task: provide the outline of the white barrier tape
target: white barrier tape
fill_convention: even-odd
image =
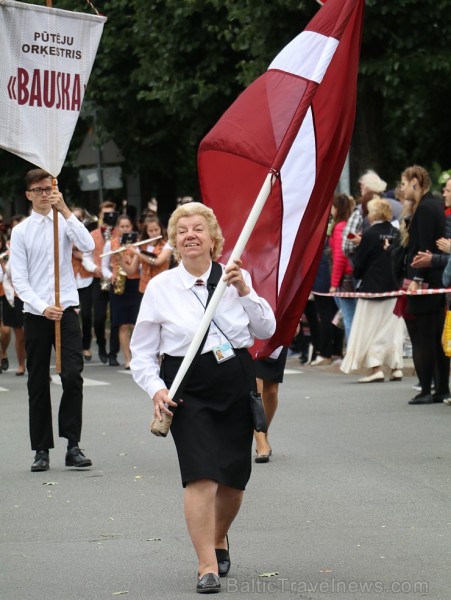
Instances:
[[[414,291],[398,290],[389,292],[377,293],[355,292],[344,292],[324,293],[313,291],[311,292],[315,295],[348,298],[365,298],[369,299],[374,298],[384,298],[397,297],[405,295],[409,296],[430,295],[447,293],[451,293],[451,288],[441,288],[437,289],[421,289]]]

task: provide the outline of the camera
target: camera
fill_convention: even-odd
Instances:
[[[133,244],[137,242],[138,234],[137,232],[129,232],[127,233],[123,233],[121,239],[121,245],[126,245]]]
[[[119,214],[117,211],[113,211],[109,212],[105,212],[103,215],[103,222],[106,226],[110,227],[114,227],[118,218]]]

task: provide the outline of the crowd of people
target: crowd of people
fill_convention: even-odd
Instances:
[[[312,361],[300,360],[315,367],[331,364],[334,357],[344,373],[367,371],[358,381],[363,384],[380,383],[386,380],[401,381],[403,376],[404,347],[407,338],[411,344],[414,367],[419,380],[419,393],[408,401],[410,405],[437,403],[451,404],[449,385],[449,361],[444,352],[441,341],[446,311],[448,307],[446,293],[421,294],[422,289],[439,289],[450,284],[444,272],[449,262],[451,247],[451,180],[446,181],[441,194],[431,192],[432,184],[428,173],[422,166],[414,165],[402,171],[399,185],[395,190],[387,191],[387,185],[375,171],[366,171],[359,180],[361,193],[357,199],[341,194],[334,196],[325,246],[313,290],[316,310],[309,309],[309,324],[312,331],[314,320],[319,324],[320,336],[312,337]],[[338,352],[336,348],[336,329],[344,330],[344,339]],[[409,293],[397,296],[389,294],[401,289]],[[400,256],[403,261],[400,272]]]
[[[250,275],[237,260],[226,268],[217,264],[224,242],[215,214],[200,202],[182,203],[172,214],[166,231],[155,210],[145,212],[137,224],[124,209],[120,215],[114,202],[102,202],[95,218],[79,207],[69,208],[50,175],[39,168],[27,172],[25,194],[31,205],[30,214],[13,216],[8,233],[2,233],[0,253],[1,312],[0,331],[0,363],[3,370],[9,369],[8,345],[14,329],[18,376],[27,375],[31,448],[35,453],[31,471],[46,471],[50,465],[50,451],[54,446],[49,372],[52,347],[59,347],[62,390],[58,416],[59,436],[67,439],[66,467],[87,468],[93,464],[79,447],[82,427],[83,366],[93,359],[92,341],[95,337],[99,361],[112,367],[119,366],[119,352],[135,381],[153,399],[155,420],[169,419],[179,460],[187,526],[198,558],[197,592],[216,592],[231,566],[228,532],[239,510],[251,471],[252,445],[255,439],[257,463],[269,463],[272,452],[267,429],[257,433],[250,399],[261,395],[268,427],[275,416],[289,347],[279,348],[271,357],[253,362],[249,350],[256,338],[267,339],[275,330],[275,317],[268,303],[255,292]],[[309,326],[311,337],[310,352],[303,352],[300,360],[314,368],[338,362],[343,373],[369,371],[357,381],[362,384],[382,383],[387,378],[399,382],[403,377],[403,344],[407,335],[411,341],[415,371],[419,380],[419,392],[408,404],[451,403],[449,384],[450,362],[441,345],[448,299],[444,293],[420,294],[421,290],[443,288],[451,283],[451,179],[446,182],[441,198],[432,192],[429,172],[416,164],[402,171],[398,188],[388,193],[386,183],[372,170],[360,177],[360,195],[357,200],[345,194],[335,195],[316,277],[292,349]],[[218,280],[212,281],[217,269],[227,286],[178,397],[169,392]],[[59,267],[56,274],[51,251],[56,231],[59,239]],[[392,295],[403,288],[409,295]]]

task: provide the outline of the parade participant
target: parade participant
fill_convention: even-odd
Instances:
[[[52,189],[52,176],[42,169],[33,169],[26,174],[26,198],[31,202],[32,211],[29,217],[14,227],[11,234],[10,255],[12,281],[15,291],[24,303],[24,328],[27,359],[31,448],[36,452],[31,471],[46,471],[49,467],[49,450],[54,447],[49,374],[52,347],[55,343],[55,322],[60,322],[61,344],[61,381],[63,390],[59,410],[59,436],[69,440],[65,461],[66,466],[79,467],[92,466],[91,462],[78,447],[82,426],[83,382],[82,375],[83,361],[80,325],[75,308],[78,304],[78,295],[71,260],[73,245],[86,252],[93,250],[94,243],[87,229],[71,212],[64,201],[63,195],[56,189]],[[58,220],[59,262],[59,303],[55,302],[54,257],[50,250],[54,241],[54,213]]]
[[[124,264],[124,270],[129,274],[140,273],[140,277],[139,292],[144,293],[148,283],[153,277],[169,268],[172,255],[172,249],[167,241],[166,234],[157,216],[153,216],[145,218],[142,228],[141,241],[148,239],[154,239],[161,235],[161,239],[153,241],[146,246],[142,245],[138,246],[131,246],[129,251],[135,254],[130,264]]]
[[[109,292],[110,283],[102,277],[102,262],[101,255],[104,251],[105,243],[115,236],[114,226],[117,218],[116,205],[111,201],[106,201],[100,204],[98,215],[98,227],[91,234],[95,243],[95,248],[92,255],[84,255],[82,263],[85,268],[93,274],[92,292],[93,314],[93,323],[98,349],[99,358],[104,364],[108,363],[111,366],[119,366],[117,355],[119,351],[119,341],[118,328],[111,326],[109,344],[109,350],[107,354],[106,325],[110,297]]]
[[[11,327],[6,324],[4,317],[3,310],[6,300],[2,282],[0,282],[0,373],[3,371],[7,371],[9,367],[9,361],[7,351],[11,337]],[[8,255],[8,250],[7,239],[3,227],[3,218],[0,214],[0,223],[2,227],[0,231],[0,254],[3,264]],[[2,271],[4,268],[4,263],[2,266]]]
[[[283,381],[284,373],[288,352],[288,347],[277,348],[273,356],[263,359],[255,360],[254,364],[257,378],[257,390],[261,394],[268,428],[267,432],[254,432],[256,444],[256,453],[255,462],[260,464],[269,462],[272,454],[272,448],[268,439],[268,430],[277,410],[279,386]]]
[[[9,249],[7,254],[0,262],[3,279],[3,287],[5,294],[2,298],[2,313],[4,325],[14,330],[15,338],[15,349],[18,366],[17,364],[16,376],[23,376],[25,373],[25,359],[26,357],[23,324],[23,301],[17,296],[12,285],[11,278],[11,266],[9,260],[5,260],[9,257]],[[11,230],[19,223],[26,218],[24,215],[15,215],[11,218],[10,225]]]
[[[80,314],[81,318],[82,332],[83,355],[85,362],[90,362],[92,358],[91,348],[92,334],[92,290],[93,276],[91,272],[84,267],[83,262],[84,253],[74,247],[72,251],[72,264],[79,296]],[[72,211],[79,221],[85,223],[85,217],[84,210],[79,207],[73,207]],[[92,253],[89,254],[92,258]]]
[[[243,497],[243,492],[250,477],[253,425],[250,403],[250,392],[256,389],[253,361],[247,349],[254,343],[254,337],[269,338],[275,330],[275,318],[269,305],[253,291],[249,274],[241,268],[240,259],[227,267],[223,276],[228,285],[216,310],[200,355],[196,359],[183,390],[182,400],[178,406],[169,396],[169,389],[203,316],[208,294],[206,284],[214,261],[220,256],[223,245],[222,233],[213,211],[201,203],[193,202],[178,207],[171,216],[168,227],[169,241],[180,264],[152,279],[147,286],[132,339],[132,373],[136,381],[153,399],[154,417],[160,419],[162,413],[173,416],[171,431],[177,449],[184,492],[185,519],[198,559],[198,579],[196,589],[199,593],[220,591],[220,576],[225,576],[231,567],[228,546],[228,531],[239,510]],[[220,361],[214,352],[219,348],[225,356]]]
[[[121,236],[131,234],[133,227],[132,221],[128,215],[123,214],[118,217],[116,227],[118,234],[105,244],[104,251],[105,255],[102,259],[102,276],[111,282],[110,292],[111,322],[112,327],[118,327],[120,345],[124,358],[126,371],[130,369],[131,354],[130,349],[130,339],[138,314],[142,296],[139,290],[139,272],[127,274],[125,270],[130,264],[134,256],[130,249],[109,255],[110,251],[118,250],[121,245]]]

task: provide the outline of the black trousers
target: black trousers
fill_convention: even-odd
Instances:
[[[326,358],[330,358],[334,355],[342,357],[343,351],[344,331],[334,326],[332,321],[337,311],[337,306],[333,298],[329,296],[325,296],[315,295],[315,302],[319,319],[319,324],[320,332],[319,337],[320,341],[318,350],[320,355]]]
[[[78,290],[80,306],[80,311],[82,330],[82,340],[83,350],[89,350],[91,346],[92,336],[92,322],[93,300],[93,282],[88,287],[80,288]]]
[[[422,389],[422,394],[430,394],[432,378],[435,378],[435,393],[442,395],[449,393],[449,380],[450,360],[444,353],[441,343],[441,338],[444,325],[445,315],[445,309],[442,308],[430,313],[418,314],[412,319],[406,319],[406,324],[411,341],[414,366]]]
[[[94,278],[92,285],[92,296],[94,319],[94,331],[99,348],[106,348],[106,339],[105,330],[109,300],[109,292],[101,289],[100,285],[100,281],[98,278]],[[110,339],[109,354],[116,357],[120,350],[118,328],[117,326],[111,326]]]
[[[54,444],[52,421],[52,413],[49,376],[51,354],[55,341],[55,323],[42,316],[25,313],[24,321],[25,344],[27,356],[30,437],[32,450],[41,450],[53,448]],[[80,442],[82,423],[83,386],[82,372],[83,368],[82,342],[79,319],[74,309],[69,308],[64,311],[61,321],[61,380],[63,392],[61,397],[58,416],[59,436],[75,442]]]

